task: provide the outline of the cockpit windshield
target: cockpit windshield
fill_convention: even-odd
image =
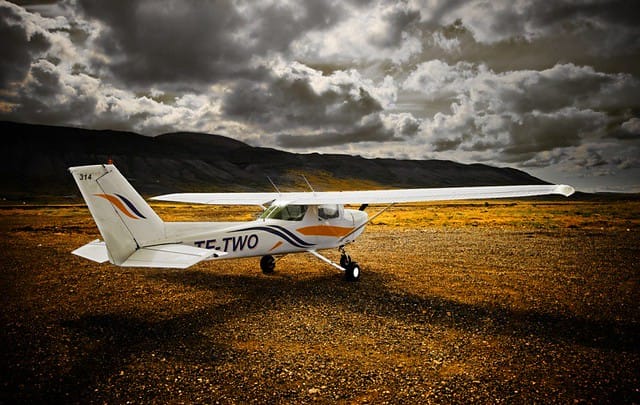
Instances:
[[[275,219],[291,221],[301,221],[304,217],[307,210],[308,206],[304,205],[285,205],[281,206],[277,205],[273,205],[268,208],[260,215],[259,219]]]

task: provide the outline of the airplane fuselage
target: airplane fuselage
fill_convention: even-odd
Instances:
[[[347,209],[337,205],[334,212],[328,215],[322,211],[322,206],[304,206],[304,211],[299,218],[274,218],[268,213],[259,219],[248,222],[233,222],[217,223],[195,222],[167,223],[167,237],[174,242],[201,248],[225,252],[223,259],[270,255],[280,255],[299,252],[336,248],[354,241],[364,230],[369,215],[362,211]]]

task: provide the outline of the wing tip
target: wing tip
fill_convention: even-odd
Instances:
[[[575,190],[572,186],[566,185],[557,185],[554,190],[555,192],[564,196],[567,197],[571,196],[575,191]]]

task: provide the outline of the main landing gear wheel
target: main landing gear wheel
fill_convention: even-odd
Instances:
[[[350,261],[350,263],[344,268],[346,269],[345,273],[345,277],[347,281],[349,281],[354,282],[359,280],[360,278],[360,274],[361,270],[357,262]]]
[[[274,272],[275,266],[275,260],[273,256],[269,255],[266,255],[262,257],[260,261],[260,265],[261,269],[264,274],[270,274]]]

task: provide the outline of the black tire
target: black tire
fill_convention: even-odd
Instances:
[[[275,266],[275,260],[273,256],[269,255],[266,255],[262,257],[260,261],[260,265],[261,269],[264,274],[270,274],[274,272]]]
[[[361,272],[361,270],[357,262],[352,262],[348,263],[350,264],[346,267],[345,276],[346,280],[352,282],[354,282],[359,281]]]
[[[344,253],[341,255],[340,262],[340,266],[346,269],[352,261],[350,256],[348,254]]]

